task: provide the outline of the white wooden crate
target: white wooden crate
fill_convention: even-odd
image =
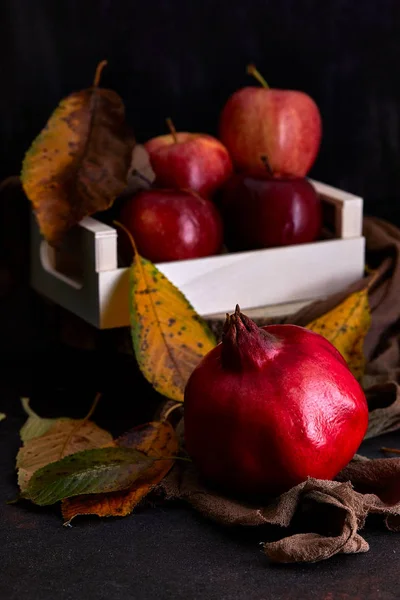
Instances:
[[[288,314],[309,302],[341,290],[362,276],[364,269],[365,240],[362,234],[363,202],[361,198],[316,181],[310,180],[321,196],[328,218],[333,224],[333,236],[313,243],[246,252],[225,254],[217,256],[158,264],[158,268],[182,291],[200,315],[209,316],[232,311],[237,302],[244,311],[263,307],[263,314]],[[86,218],[68,235],[62,252],[57,253],[41,238],[35,218],[32,214],[31,247],[31,284],[35,290],[100,329],[114,328],[129,325],[129,269],[117,267],[117,230],[93,218]],[[75,265],[67,264],[70,250],[75,256]]]

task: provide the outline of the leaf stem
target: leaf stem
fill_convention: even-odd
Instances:
[[[155,461],[172,460],[179,460],[192,463],[193,462],[190,458],[186,457],[178,456],[161,456],[163,457],[158,457],[156,458],[152,457],[148,457]]]
[[[102,395],[99,391],[95,397],[90,409],[86,416],[81,420],[75,426],[67,437],[65,441],[61,450],[61,454],[60,458],[64,458],[64,453],[69,443],[72,438],[81,427],[90,419],[94,412]]]
[[[100,393],[99,391],[96,395],[91,407],[89,411],[85,417],[84,417],[83,421],[86,421],[90,419],[94,412],[97,407],[99,401],[102,395],[101,391]]]
[[[173,138],[174,143],[178,143],[178,141],[176,129],[172,120],[169,116],[166,120],[167,125]]]
[[[180,407],[182,407],[182,403],[177,403],[170,407],[166,412],[163,417],[163,421],[166,421],[171,413],[176,409]]]
[[[121,228],[127,236],[131,244],[133,250],[135,254],[138,254],[137,246],[131,233],[123,224],[116,220],[113,220],[113,224],[117,227]]]
[[[257,69],[254,64],[249,64],[246,69],[247,74],[252,75],[264,88],[269,89],[269,85],[261,74]]]
[[[93,82],[93,87],[98,87],[99,85],[103,69],[108,64],[108,60],[102,60],[97,66]]]
[[[23,409],[28,416],[31,417],[37,417],[36,413],[34,412],[30,406],[30,399],[27,397],[22,397],[20,398],[22,405]]]
[[[381,275],[381,273],[379,269],[375,269],[377,270],[371,272],[372,276],[366,287],[367,290],[370,290],[375,284]]]
[[[384,447],[381,447],[381,451],[387,453],[400,454],[400,449]]]
[[[18,503],[22,498],[23,497],[19,494],[16,498],[8,500],[5,503],[8,505],[12,505]]]

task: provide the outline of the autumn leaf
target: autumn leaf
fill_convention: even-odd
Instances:
[[[368,296],[368,288],[350,294],[342,303],[341,303],[329,312],[308,324],[307,328],[322,335],[331,342],[342,355],[347,362],[350,369],[355,377],[360,380],[363,374],[365,366],[365,359],[363,351],[363,347],[365,338],[370,326],[371,320]]]
[[[66,456],[83,450],[101,447],[111,443],[113,438],[109,433],[99,427],[94,423],[88,420],[66,419],[40,419],[32,410],[25,425],[21,430],[21,436],[24,444],[19,450],[17,455],[16,464],[18,471],[18,483],[22,493],[26,490],[32,475],[38,470],[48,464],[59,460]]]
[[[171,457],[175,456],[178,451],[178,441],[174,429],[168,421],[162,422],[152,422],[138,427],[118,438],[115,442],[117,446],[136,449],[151,457],[157,458],[168,457],[163,460],[158,460],[149,465],[148,469],[144,471],[131,488],[107,494],[99,494],[80,496],[64,500],[62,504],[62,513],[65,520],[70,523],[72,519],[79,515],[93,514],[100,517],[123,516],[129,515],[137,505],[165,476],[173,465],[174,461]]]
[[[57,419],[46,418],[42,418],[35,413],[30,406],[28,398],[21,398],[21,402],[24,410],[28,416],[28,418],[20,430],[20,436],[23,443],[25,443],[34,438],[39,437],[46,433],[57,421]],[[64,419],[59,419],[60,421]]]
[[[140,256],[136,249],[134,241],[123,225],[116,223],[129,236],[135,251],[130,273],[131,313],[131,332],[134,352],[139,366],[143,374],[159,393],[173,400],[182,402],[184,397],[184,389],[189,376],[205,354],[215,347],[216,341],[211,331],[203,319],[199,316],[180,290],[163,275],[152,262]]]
[[[93,85],[89,88],[72,94],[62,100],[51,116],[43,130],[34,141],[25,156],[22,167],[21,178],[24,191],[31,202],[42,234],[50,244],[56,245],[60,243],[65,233],[84,217],[109,208],[125,188],[134,145],[134,141],[126,126],[124,105],[120,97],[113,91],[99,87],[100,73],[107,61],[102,61],[97,69]]]
[[[78,452],[43,467],[34,472],[22,497],[42,506],[53,504],[65,498],[72,497],[78,495],[114,491],[129,488],[155,460],[142,453],[130,448],[116,447],[107,447]]]

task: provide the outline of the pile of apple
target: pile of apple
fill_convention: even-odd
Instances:
[[[153,262],[182,260],[219,254],[225,247],[230,251],[240,251],[312,242],[321,235],[321,209],[319,197],[306,177],[318,153],[321,137],[321,117],[315,102],[304,92],[270,88],[252,64],[247,70],[263,85],[241,88],[229,98],[220,115],[219,139],[206,134],[177,132],[169,119],[170,133],[150,139],[145,145],[155,177],[152,187],[138,192],[122,203],[119,219],[134,237],[139,253]]]

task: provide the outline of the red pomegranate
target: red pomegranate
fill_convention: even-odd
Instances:
[[[352,374],[340,353],[323,337],[302,327],[293,325],[272,325],[260,328],[236,307],[235,314],[227,316],[222,342],[205,356],[190,377],[185,390],[184,415],[186,448],[200,472],[208,481],[231,492],[249,495],[282,493],[310,477],[331,480],[351,460],[365,435],[368,423],[368,408],[363,390]]]

